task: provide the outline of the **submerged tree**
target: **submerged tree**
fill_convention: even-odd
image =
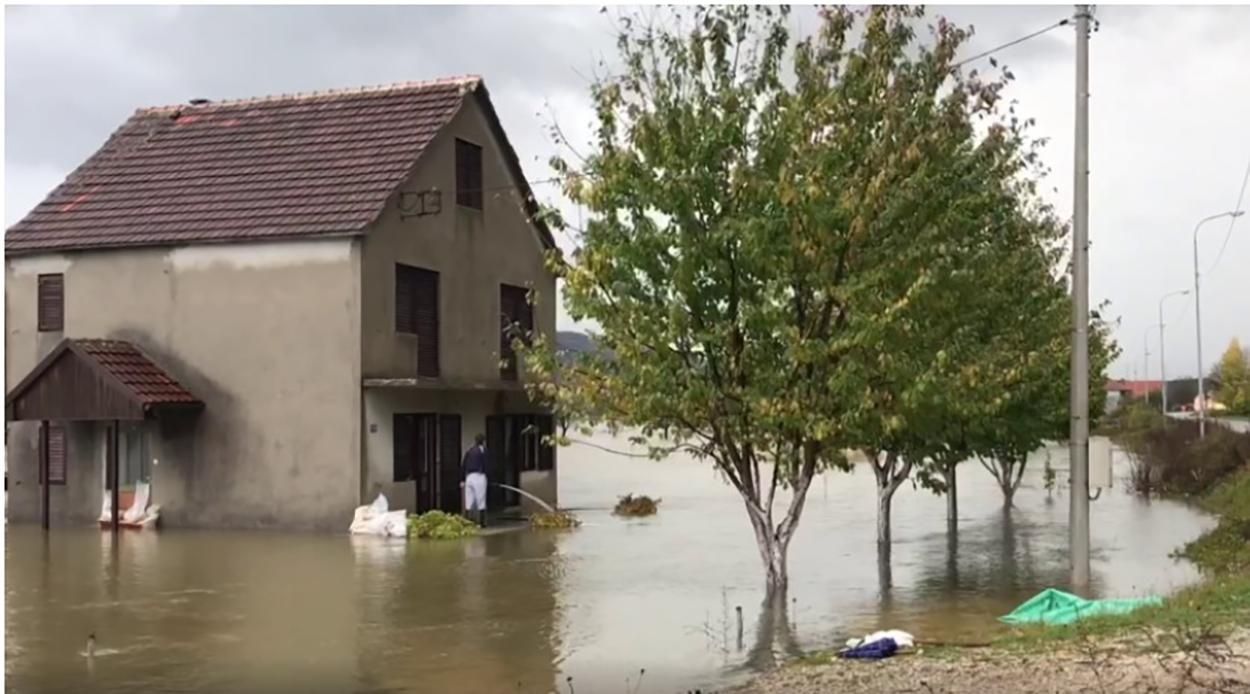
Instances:
[[[939,20],[929,45],[918,45],[912,27],[923,12],[900,7],[825,10],[816,36],[792,42],[785,9],[718,7],[671,11],[675,24],[663,27],[626,18],[618,43],[624,71],[596,82],[592,90],[598,123],[593,150],[577,163],[553,161],[567,177],[566,193],[591,213],[573,261],[563,266],[565,307],[573,318],[594,320],[610,360],[593,354],[553,380],[555,358],[541,340],[527,352],[537,392],[589,420],[636,428],[711,461],[744,500],[770,587],[785,588],[787,551],[814,475],[823,468],[844,468],[849,447],[879,452],[885,464],[905,466],[929,439],[911,435],[913,421],[926,434],[937,422],[922,406],[942,383],[932,368],[958,329],[958,298],[972,292],[984,267],[975,247],[1019,216],[1009,179],[1021,170],[1021,139],[1000,123],[979,137],[972,124],[980,116],[995,122],[1001,82],[962,75],[951,60],[968,33]],[[886,478],[887,486],[907,476],[903,469]]]

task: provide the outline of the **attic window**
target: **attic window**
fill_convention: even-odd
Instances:
[[[481,210],[483,206],[482,150],[480,146],[460,139],[456,139],[456,198],[458,206]]]
[[[42,332],[61,332],[64,328],[64,280],[62,274],[42,274],[37,277],[37,331]]]

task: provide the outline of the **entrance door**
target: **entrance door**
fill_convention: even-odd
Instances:
[[[461,513],[463,496],[459,485],[461,478],[460,455],[461,431],[461,415],[439,415],[439,487],[440,493],[439,508],[448,513]]]
[[[438,417],[432,414],[398,414],[394,414],[393,443],[395,482],[413,481],[415,489],[415,513],[423,513],[438,507],[437,501],[439,492],[437,459]]]

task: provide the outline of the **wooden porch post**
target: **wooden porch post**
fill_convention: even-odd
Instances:
[[[41,489],[41,525],[44,530],[48,530],[50,526],[50,500],[49,459],[50,455],[49,444],[49,424],[48,420],[41,420],[39,434],[39,458]]]
[[[115,536],[119,531],[119,524],[120,516],[119,512],[120,496],[119,455],[119,422],[115,419],[108,435],[108,454],[112,480],[111,498],[112,496],[111,511],[112,530]]]

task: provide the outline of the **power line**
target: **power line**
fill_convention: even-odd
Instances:
[[[1229,227],[1219,253],[1215,261],[1208,270],[1209,273],[1214,270],[1222,258],[1234,227],[1240,215],[1234,215],[1230,220]],[[1248,182],[1250,182],[1250,162],[1248,162],[1246,171],[1237,202],[1233,209],[1236,212],[1242,212],[1242,205]]]
[[[1070,20],[1066,18],[1037,31],[983,52],[953,64],[951,67],[952,70],[970,62],[975,61],[1042,35],[1057,28],[1068,25]]]

